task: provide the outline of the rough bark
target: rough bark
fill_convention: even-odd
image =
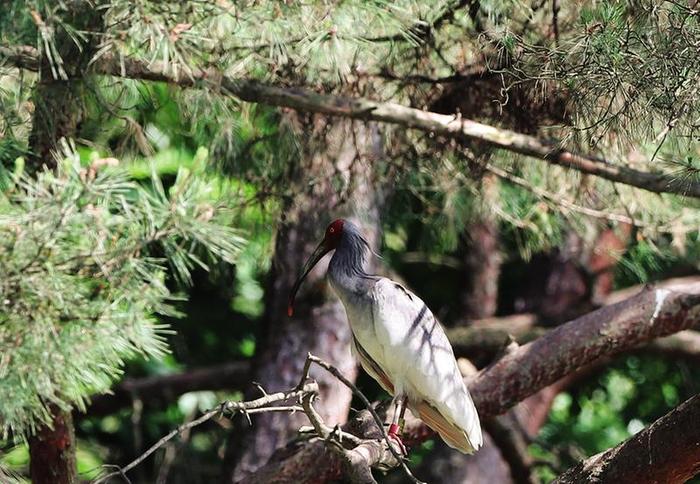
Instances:
[[[51,426],[43,426],[33,435],[28,439],[30,455],[30,474],[33,484],[72,484],[76,479],[76,445],[72,418],[71,413],[52,407],[53,420]]]
[[[318,243],[327,224],[335,218],[345,215],[359,223],[371,244],[377,248],[379,228],[379,194],[375,191],[370,161],[381,155],[381,144],[376,126],[351,121],[329,124],[323,116],[302,117],[290,116],[290,121],[304,141],[301,166],[292,173],[291,179],[295,192],[284,207],[284,217],[277,235],[273,265],[266,294],[266,327],[252,379],[268,391],[277,391],[295,385],[301,373],[305,354],[311,352],[333,363],[352,380],[358,371],[350,352],[351,334],[342,305],[326,285],[324,277],[327,261],[322,261],[307,279],[299,294],[293,318],[287,319],[286,308],[289,291],[301,267]],[[276,413],[263,415],[256,419],[253,426],[230,440],[226,462],[228,481],[237,481],[263,464],[276,449],[284,445],[307,420],[302,414],[289,415]],[[312,375],[320,383],[321,393],[316,408],[328,425],[342,424],[347,418],[351,397],[350,391],[338,381],[323,371]]]
[[[680,484],[700,473],[700,395],[696,395],[653,423],[653,424],[617,446],[580,463],[561,475],[555,482],[561,484],[588,482],[586,483]]]
[[[482,414],[492,415],[501,413],[519,401],[568,374],[602,356],[616,354],[650,341],[695,326],[700,316],[700,287],[696,287],[692,294],[674,292],[663,289],[648,289],[633,297],[617,304],[604,307],[554,329],[543,336],[509,353],[477,376],[470,386],[477,407]]]
[[[601,158],[567,150],[559,142],[547,140],[469,120],[456,115],[449,115],[416,109],[393,103],[376,102],[368,99],[319,94],[310,90],[275,86],[252,80],[227,77],[217,70],[193,68],[190,76],[177,77],[162,63],[125,57],[122,64],[112,56],[104,55],[94,66],[95,72],[135,79],[163,81],[185,87],[198,87],[207,86],[213,90],[218,90],[246,101],[341,117],[389,123],[454,138],[475,140],[489,146],[525,155],[567,168],[656,193],[672,193],[700,199],[700,184],[688,177],[680,177],[670,174],[641,171]],[[17,66],[29,68],[35,67],[35,62],[27,58],[28,47],[23,46],[12,48],[3,48],[0,55]]]

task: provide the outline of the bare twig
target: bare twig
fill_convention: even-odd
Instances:
[[[162,447],[173,438],[192,428],[200,425],[216,416],[226,413],[232,414],[240,412],[246,414],[276,411],[283,411],[287,412],[301,410],[300,406],[268,406],[277,402],[303,398],[306,394],[317,394],[319,390],[317,382],[309,382],[304,384],[302,388],[298,388],[291,391],[268,394],[258,399],[244,402],[237,402],[227,401],[208,411],[198,418],[180,426],[163,437],[137,458],[127,465],[118,469],[95,480],[94,484],[105,482],[113,477],[122,476],[140,464],[153,453]]]
[[[349,477],[356,483],[374,482],[370,467],[389,468],[400,465],[405,473],[412,482],[420,484],[407,467],[401,456],[392,445],[384,428],[383,422],[365,395],[334,366],[308,353],[299,383],[295,388],[289,391],[269,394],[258,385],[262,395],[259,399],[243,402],[235,402],[227,401],[208,411],[198,418],[181,425],[163,437],[133,461],[95,480],[94,484],[103,483],[114,477],[120,476],[125,479],[128,472],[132,470],[178,435],[187,434],[193,428],[219,415],[241,413],[248,418],[252,414],[266,412],[304,412],[310,420],[316,435],[325,441],[333,451],[341,455],[348,467]],[[383,437],[382,446],[375,439],[363,439],[342,430],[338,427],[332,428],[325,424],[322,418],[312,405],[319,392],[318,384],[309,378],[311,364],[316,364],[332,374],[355,393],[367,407]],[[279,402],[284,402],[297,400],[302,405],[272,405]]]
[[[315,356],[309,353],[307,357],[307,362],[305,365],[305,370],[310,364],[310,362],[314,363],[326,370],[338,379],[345,385],[352,390],[353,393],[358,396],[371,414],[385,441],[389,451],[400,465],[406,475],[412,482],[420,484],[422,482],[415,477],[405,463],[402,457],[396,450],[390,441],[383,422],[370,402],[364,394],[334,366]]]

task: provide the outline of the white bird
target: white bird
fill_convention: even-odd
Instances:
[[[324,238],[306,263],[290,294],[288,310],[289,317],[293,314],[294,298],[304,278],[321,258],[330,251],[335,250],[328,269],[329,281],[344,305],[353,335],[353,353],[367,373],[395,398],[395,414],[388,433],[405,452],[400,436],[406,406],[441,436],[448,445],[465,453],[474,453],[482,444],[482,435],[478,415],[460,372],[450,344],[441,326],[423,301],[409,290],[389,279],[366,273],[363,265],[371,248],[356,226],[349,221],[338,219],[331,223],[326,230]]]

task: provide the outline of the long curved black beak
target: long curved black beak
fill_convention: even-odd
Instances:
[[[290,318],[293,314],[294,303],[297,292],[303,281],[308,274],[323,256],[333,249],[327,247],[325,238],[317,247],[311,255],[305,264],[300,275],[295,282],[289,296],[287,312]]]

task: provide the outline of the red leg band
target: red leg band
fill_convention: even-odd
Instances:
[[[388,434],[391,435],[398,435],[399,428],[399,424],[395,424],[391,423],[389,429]]]

